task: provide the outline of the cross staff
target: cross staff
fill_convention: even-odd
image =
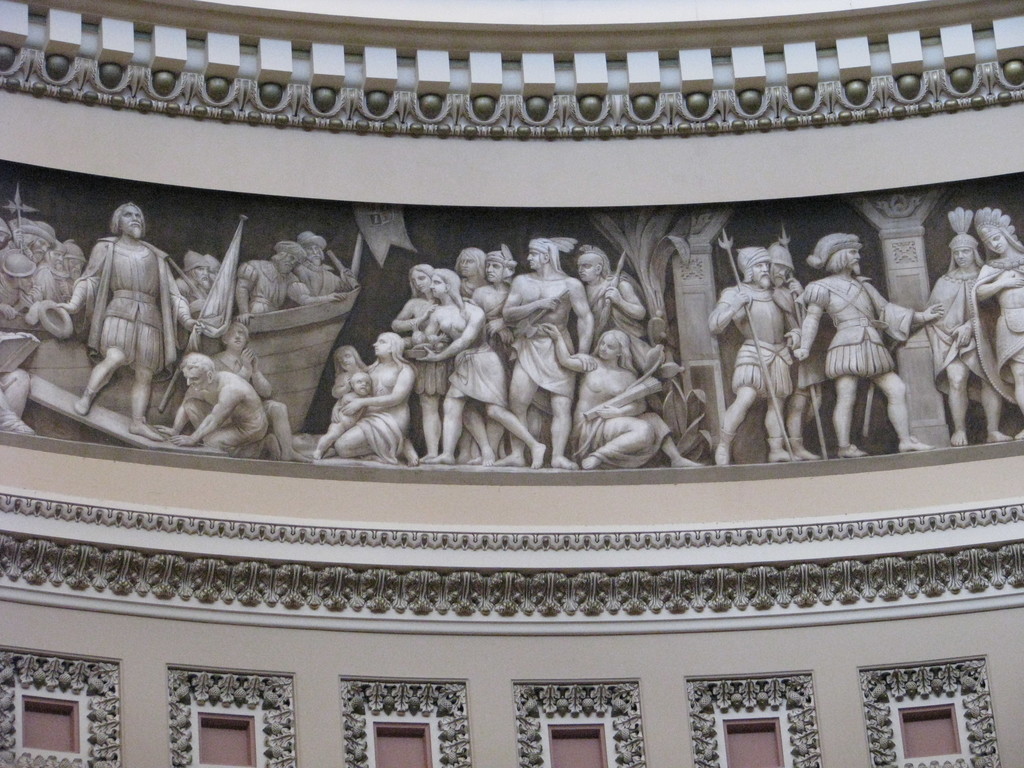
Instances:
[[[757,335],[749,305],[745,303],[744,308],[762,374],[772,407],[777,419],[790,459],[794,461],[794,453],[786,427],[782,411],[770,379],[766,364],[762,355],[762,347]],[[742,291],[742,282],[732,252],[733,241],[724,230],[717,243],[726,254],[738,290]]]

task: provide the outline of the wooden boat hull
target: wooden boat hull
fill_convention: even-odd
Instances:
[[[340,301],[296,307],[253,316],[250,321],[250,346],[256,354],[260,368],[272,384],[272,398],[287,405],[292,432],[301,430],[338,335],[343,327],[359,293],[358,287]],[[77,396],[83,392],[94,364],[83,341],[74,338],[63,340],[51,336],[44,331],[14,322],[12,330],[28,330],[40,338],[41,344],[22,366],[29,372]],[[95,404],[123,414],[130,413],[130,390],[133,377],[128,369],[120,369],[97,397]],[[148,417],[150,424],[169,425],[186,389],[180,379],[166,410],[160,414],[158,407],[169,381],[154,381]],[[223,347],[218,340],[204,339],[201,346],[205,353],[214,354]]]

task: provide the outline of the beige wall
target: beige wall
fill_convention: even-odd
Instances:
[[[781,630],[632,636],[474,637],[304,631],[202,624],[5,604],[0,607],[5,619],[0,642],[9,646],[111,658],[121,661],[126,766],[165,765],[168,748],[166,666],[176,665],[291,673],[295,678],[299,766],[340,766],[342,749],[338,676],[355,676],[468,680],[473,765],[489,768],[514,768],[516,761],[511,683],[516,680],[640,679],[645,739],[650,768],[686,768],[692,764],[684,680],[691,676],[752,674],[812,670],[825,767],[869,766],[857,672],[857,668],[971,656],[987,656],[1003,768],[1024,768],[1024,698],[1024,670],[1019,662],[1019,635],[1024,608],[947,617]]]

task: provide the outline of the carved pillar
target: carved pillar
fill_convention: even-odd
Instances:
[[[924,222],[943,194],[939,189],[930,192],[909,194],[901,193],[855,197],[851,201],[855,209],[877,228],[881,241],[888,299],[897,304],[919,310],[925,308],[930,291],[924,236]],[[911,433],[916,437],[934,446],[948,446],[950,437],[942,396],[935,387],[933,366],[929,344],[923,332],[919,332],[898,348],[896,355],[898,371],[908,388]]]
[[[694,213],[689,234],[685,239],[689,249],[688,253],[680,253],[672,260],[674,291],[681,361],[686,367],[685,378],[689,387],[703,390],[707,397],[706,427],[716,440],[720,430],[721,419],[726,407],[726,392],[717,340],[708,327],[708,318],[717,300],[712,259],[713,242],[731,216],[731,209],[716,209]]]

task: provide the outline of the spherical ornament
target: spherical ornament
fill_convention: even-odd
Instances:
[[[522,140],[525,140],[530,138],[532,134],[531,128],[529,126],[521,125],[517,127],[516,132],[517,137]]]
[[[464,127],[462,132],[464,137],[469,139],[476,138],[479,134],[479,130],[477,126],[469,125]]]
[[[899,91],[903,98],[910,100],[918,96],[921,86],[921,77],[916,74],[905,74],[897,78],[896,84]]]
[[[337,93],[333,88],[327,87],[317,87],[312,92],[312,100],[316,109],[322,113],[330,112],[335,106],[337,97]]]
[[[494,115],[497,104],[496,100],[492,96],[486,95],[479,95],[473,98],[472,103],[473,112],[479,120],[488,120]]]
[[[586,129],[582,126],[576,125],[578,126],[573,126],[570,132],[573,139],[578,140],[582,140],[586,135]]]
[[[422,113],[429,119],[435,119],[440,115],[444,104],[444,100],[439,94],[424,94],[419,97],[419,106]]]
[[[597,134],[600,139],[607,139],[611,138],[613,132],[611,127],[606,125],[598,126]]]
[[[547,117],[549,109],[549,100],[540,96],[533,96],[526,99],[525,106],[525,110],[527,114],[533,121],[538,122],[542,121]]]
[[[1024,84],[1024,60],[1018,59],[1014,59],[1004,63],[1002,67],[1005,79],[1011,84],[1017,86]]]
[[[585,95],[580,98],[578,102],[579,110],[582,117],[586,120],[591,121],[595,121],[601,117],[603,106],[603,101],[602,97],[595,95]]]
[[[628,139],[635,139],[639,134],[639,130],[637,126],[629,124],[623,127],[623,135]]]
[[[972,69],[965,67],[959,67],[950,71],[948,75],[950,83],[955,90],[962,93],[967,91],[973,86],[974,80],[974,73]]]
[[[657,106],[657,97],[647,94],[639,94],[633,98],[632,102],[633,110],[637,117],[644,120],[650,119],[655,113]]]
[[[116,87],[121,83],[124,71],[123,67],[119,64],[114,62],[104,62],[99,65],[98,69],[99,79],[102,85],[108,89],[112,89]]]
[[[231,86],[228,80],[223,77],[215,76],[206,79],[206,92],[210,99],[216,101],[222,101],[227,98]]]
[[[276,107],[280,102],[283,96],[284,88],[280,84],[271,82],[266,82],[259,85],[259,94],[261,102],[265,107],[272,108]]]
[[[54,80],[60,80],[66,77],[70,70],[70,59],[66,56],[59,54],[52,54],[46,58],[46,71],[49,77]]]
[[[809,110],[814,104],[816,96],[816,89],[808,85],[798,85],[792,89],[791,94],[793,104],[798,108],[802,110]]]
[[[8,70],[13,66],[17,55],[17,50],[10,46],[4,45],[0,45],[0,70]]]
[[[365,93],[365,99],[366,105],[370,113],[376,116],[382,116],[389,109],[391,102],[391,94],[380,90],[376,90]]]
[[[701,92],[696,92],[686,95],[686,105],[689,112],[695,117],[702,117],[707,113],[710,105],[710,99],[708,94]]]
[[[165,97],[170,95],[176,87],[177,82],[177,78],[175,74],[169,71],[163,70],[153,73],[152,78],[153,87],[157,94]]]
[[[847,99],[852,103],[856,105],[862,104],[867,100],[869,91],[868,85],[864,80],[854,79],[845,83],[844,87]]]
[[[848,125],[852,123],[854,119],[854,116],[852,112],[848,110],[841,110],[837,116],[838,120],[841,125]]]
[[[760,90],[754,89],[744,89],[737,96],[739,105],[742,111],[747,114],[752,114],[757,112],[761,109],[762,103],[762,94]]]
[[[501,126],[494,126],[490,128],[490,134],[489,134],[492,139],[500,140],[506,137],[507,133],[505,128]]]

